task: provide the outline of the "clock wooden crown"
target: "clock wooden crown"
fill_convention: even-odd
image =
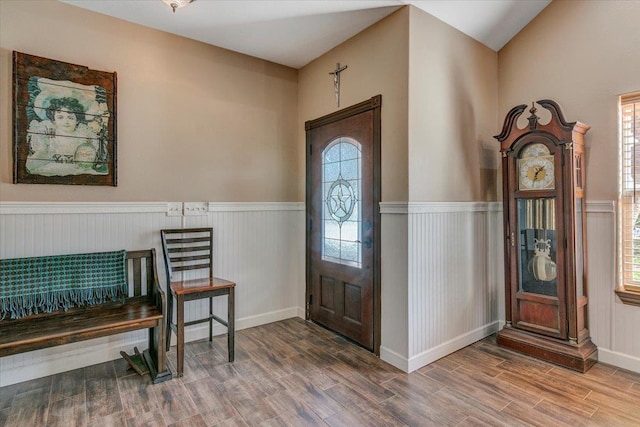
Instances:
[[[533,104],[529,111],[531,114],[528,118],[529,126],[521,129],[517,127],[517,121],[520,116],[527,108],[526,104],[518,105],[510,110],[505,119],[501,133],[493,137],[501,143],[501,151],[505,153],[512,150],[516,142],[524,135],[531,135],[531,132],[539,132],[543,134],[550,134],[559,139],[559,144],[562,145],[578,140],[582,141],[584,135],[591,127],[587,125],[579,122],[568,122],[566,121],[558,104],[551,100],[545,99],[536,101],[537,104],[550,111],[552,117],[549,123],[545,124],[540,124],[539,117],[535,114],[537,110]]]

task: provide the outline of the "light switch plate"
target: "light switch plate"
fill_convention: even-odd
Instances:
[[[207,215],[208,211],[208,204],[205,202],[184,202],[184,216],[194,216]]]
[[[183,207],[181,202],[169,202],[167,205],[167,216],[182,216],[183,212]]]

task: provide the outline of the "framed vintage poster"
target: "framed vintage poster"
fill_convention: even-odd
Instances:
[[[116,116],[116,73],[97,71],[81,66],[13,51],[13,158],[14,162],[13,183],[95,185],[117,186]]]

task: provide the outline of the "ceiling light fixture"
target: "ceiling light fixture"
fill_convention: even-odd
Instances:
[[[171,7],[174,13],[175,13],[176,9],[184,7],[196,0],[162,0],[163,2]]]

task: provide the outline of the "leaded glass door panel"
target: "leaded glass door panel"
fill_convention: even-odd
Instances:
[[[373,351],[377,351],[376,329],[379,325],[379,289],[376,284],[379,279],[379,244],[377,237],[379,233],[379,167],[379,158],[375,160],[379,153],[379,105],[374,104],[375,97],[364,106],[359,104],[332,115],[307,123],[307,318],[339,333]]]
[[[362,264],[361,236],[362,222],[362,203],[360,191],[362,179],[361,175],[362,169],[361,144],[353,138],[345,137],[338,137],[329,143],[321,154],[323,198],[324,205],[322,211],[322,260],[360,268]]]

